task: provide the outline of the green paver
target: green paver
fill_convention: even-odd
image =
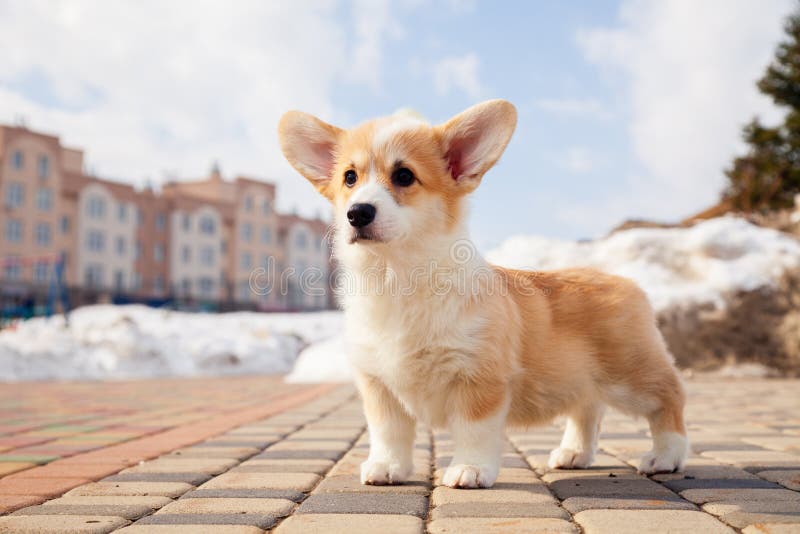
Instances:
[[[46,464],[59,458],[59,456],[47,455],[0,455],[0,462],[16,462],[25,463]]]

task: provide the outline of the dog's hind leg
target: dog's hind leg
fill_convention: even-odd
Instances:
[[[594,459],[596,452],[601,420],[605,406],[598,402],[580,408],[568,416],[565,432],[562,438],[560,446],[552,451],[549,458],[548,466],[553,469],[559,468],[564,469],[586,468],[590,466]]]

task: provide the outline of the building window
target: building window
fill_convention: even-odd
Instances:
[[[22,183],[16,182],[10,182],[6,191],[6,195],[5,202],[7,207],[12,208],[20,207],[24,202],[24,187]]]
[[[155,223],[156,225],[156,230],[161,231],[165,230],[166,221],[166,217],[164,213],[161,213],[157,214]]]
[[[125,222],[127,219],[127,211],[128,213],[127,206],[123,203],[119,203],[118,206],[118,220],[121,222]]]
[[[100,264],[90,264],[86,266],[84,277],[84,281],[86,286],[90,288],[98,288],[102,286],[103,282],[103,266]]]
[[[210,296],[214,289],[214,283],[213,279],[207,277],[203,277],[199,279],[199,283],[201,292],[204,296]]]
[[[117,292],[121,292],[124,288],[124,272],[121,270],[116,270],[114,273],[114,287]]]
[[[305,232],[300,231],[296,233],[295,238],[295,244],[296,248],[301,249],[305,249],[308,243],[308,239]]]
[[[126,241],[124,237],[118,236],[116,239],[116,251],[117,255],[122,256],[124,256],[126,252]]]
[[[155,292],[159,293],[163,292],[164,288],[164,280],[162,276],[163,275],[157,275],[154,280],[153,287]]]
[[[184,214],[182,217],[182,224],[183,230],[187,232],[191,230],[191,218],[189,214]]]
[[[268,244],[271,242],[272,238],[271,231],[270,227],[266,226],[262,226],[261,231],[261,242],[264,244]]]
[[[87,246],[88,250],[96,252],[102,252],[104,249],[104,234],[99,231],[90,231],[87,236]]]
[[[205,216],[200,219],[199,225],[201,233],[209,235],[213,235],[215,232],[215,223],[214,218],[209,216]]]
[[[139,260],[141,257],[143,248],[141,242],[137,241],[135,244],[134,255],[134,260]]]
[[[181,283],[181,288],[184,295],[189,295],[191,292],[191,280],[188,278],[184,278]]]
[[[142,284],[141,276],[138,272],[133,272],[131,276],[131,289],[135,290],[139,290],[140,289]]]
[[[24,156],[22,151],[17,150],[13,154],[11,159],[12,167],[17,170],[21,170],[24,166]]]
[[[269,199],[265,198],[262,202],[262,211],[264,215],[269,215],[271,212],[271,204]]]
[[[4,269],[5,274],[5,278],[11,280],[16,280],[21,278],[22,273],[22,269],[16,258],[12,258],[11,261],[7,262]]]
[[[241,228],[241,237],[243,241],[248,242],[251,240],[252,232],[252,225],[249,223],[244,223]]]
[[[90,196],[87,202],[87,213],[90,218],[97,219],[103,219],[105,216],[105,202],[104,198],[94,195]]]
[[[41,211],[49,211],[52,207],[52,193],[51,189],[47,188],[40,188],[37,192],[36,202],[37,208]]]
[[[215,257],[214,247],[207,246],[202,248],[200,255],[200,260],[203,265],[210,266],[214,265]]]
[[[245,280],[239,282],[239,299],[242,301],[250,301],[252,293],[250,287],[249,281]]]
[[[253,208],[253,200],[252,196],[248,195],[246,195],[244,201],[244,205],[245,209],[247,212],[251,212]]]
[[[140,208],[137,208],[136,211],[137,224],[141,226],[144,224],[145,220],[145,216],[143,212]]]
[[[252,266],[252,256],[249,252],[244,252],[241,256],[241,267],[244,269],[250,269]]]
[[[164,248],[162,244],[155,244],[153,250],[154,260],[157,262],[162,262],[164,258]]]
[[[40,246],[49,246],[51,241],[51,236],[50,225],[47,223],[37,223],[35,229],[36,239],[36,243]]]
[[[49,174],[49,158],[45,155],[41,155],[38,159],[37,169],[39,178],[44,179],[48,178]]]
[[[66,234],[69,232],[70,228],[70,218],[67,216],[62,216],[60,220],[60,229],[62,234]]]
[[[11,219],[7,219],[5,227],[5,236],[7,241],[12,242],[21,242],[23,239],[23,229],[21,220]]]
[[[182,249],[182,259],[183,263],[189,263],[191,260],[191,248],[188,246],[183,246]]]
[[[33,271],[34,279],[37,283],[44,283],[48,281],[49,275],[49,264],[46,262],[35,262]]]

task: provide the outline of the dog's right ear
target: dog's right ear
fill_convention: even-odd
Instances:
[[[279,141],[283,154],[292,166],[315,186],[322,193],[329,183],[335,160],[335,154],[342,130],[319,119],[309,114],[297,111],[289,111],[283,115],[279,123],[278,131]]]

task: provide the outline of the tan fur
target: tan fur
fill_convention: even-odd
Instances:
[[[604,404],[648,418],[656,442],[653,453],[644,459],[651,470],[681,468],[684,452],[674,436],[686,436],[683,420],[684,392],[645,295],[632,281],[585,268],[549,272],[526,272],[487,265],[478,255],[463,262],[454,259],[451,248],[466,239],[464,197],[475,188],[505,148],[517,118],[512,105],[498,100],[477,105],[438,127],[390,118],[374,120],[350,130],[341,130],[309,116],[291,111],[281,122],[279,135],[286,158],[337,207],[335,251],[356,286],[344,299],[349,342],[373,442],[372,452],[361,473],[365,483],[392,483],[403,479],[409,467],[406,453],[415,418],[436,426],[449,426],[464,437],[460,463],[451,466],[445,483],[459,487],[491,486],[497,471],[491,460],[500,451],[481,443],[481,432],[491,432],[495,419],[520,426],[539,425],[563,413],[573,418],[575,427],[567,432],[554,462],[568,467],[589,465],[593,451],[571,449],[591,448]],[[374,241],[354,242],[344,213],[363,186],[373,189],[384,230]],[[475,286],[442,294],[432,289],[438,279],[431,262],[451,273],[464,273]],[[399,165],[410,169],[419,181],[410,187],[395,187],[390,176]],[[358,183],[348,188],[342,178],[349,169],[358,173]],[[385,291],[406,284],[415,287],[409,293]],[[363,281],[368,271],[376,287]],[[447,281],[456,282],[458,274],[446,274]]]

